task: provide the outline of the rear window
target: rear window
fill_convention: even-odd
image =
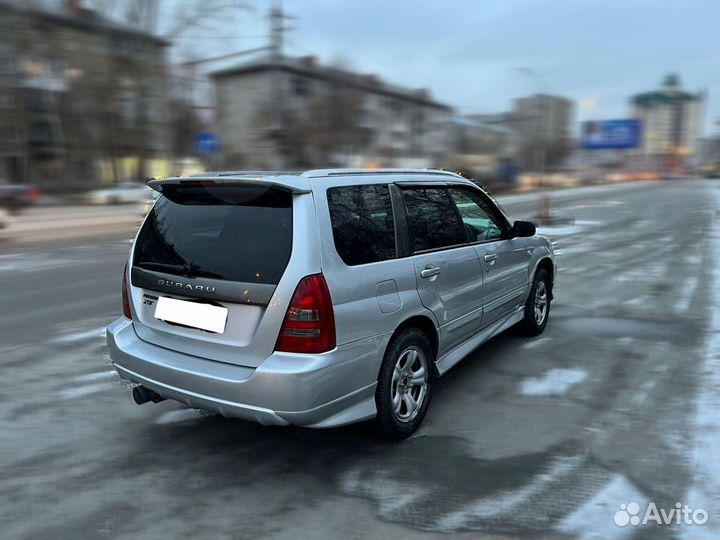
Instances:
[[[337,252],[345,263],[351,266],[381,261],[395,258],[396,254],[394,222],[388,185],[360,185],[328,189],[328,200],[334,240]]]
[[[277,284],[289,261],[292,245],[292,195],[276,189],[251,186],[198,186],[177,188],[165,193],[157,202],[149,214],[138,236],[135,248],[134,265],[147,270],[179,275],[213,278],[223,280],[254,283]]]

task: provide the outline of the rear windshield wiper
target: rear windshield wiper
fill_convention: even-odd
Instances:
[[[202,277],[219,279],[223,279],[222,275],[209,271],[198,269],[194,269],[189,275],[189,277]]]
[[[188,277],[204,277],[221,279],[222,275],[200,269],[198,265],[191,263],[179,264],[161,263],[149,261],[143,261],[136,265],[142,268],[152,268],[160,270],[168,270],[172,273],[178,273],[181,275]]]
[[[162,263],[147,261],[149,262],[141,262],[136,265],[142,268],[146,268],[162,270],[170,270],[184,274],[190,269],[188,264],[176,264]]]

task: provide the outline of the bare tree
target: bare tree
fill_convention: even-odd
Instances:
[[[352,152],[358,139],[358,123],[362,96],[339,83],[330,83],[329,88],[310,97],[304,107],[284,108],[282,116],[281,131],[275,135],[278,152],[282,154],[286,165],[293,167],[308,167],[332,164],[337,161],[340,154]],[[276,107],[276,104],[268,107]]]
[[[158,106],[157,93],[164,93],[165,114],[169,115],[168,122],[170,148],[175,156],[181,148],[184,153],[189,151],[188,138],[193,135],[189,130],[197,130],[199,123],[187,98],[174,91],[176,86],[172,79],[172,71],[167,64],[167,58],[163,54],[156,62],[136,61],[125,62],[117,68],[124,74],[132,95],[137,104],[137,123],[133,136],[139,158],[137,174],[140,178],[147,176],[147,150],[154,135],[148,128],[154,108]],[[211,28],[222,25],[232,11],[248,9],[240,0],[186,0],[179,2],[152,0],[91,0],[90,4],[103,15],[141,34],[155,36],[166,41],[172,46],[187,34],[199,28]],[[118,96],[117,79],[112,74],[104,93],[122,101],[124,96]],[[116,139],[110,141],[113,157],[118,153]],[[143,36],[138,35],[137,48],[141,55]]]

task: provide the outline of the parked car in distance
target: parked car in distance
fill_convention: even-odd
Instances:
[[[150,195],[150,189],[143,183],[125,182],[127,183],[121,183],[111,187],[92,191],[86,194],[85,201],[90,204],[121,204],[134,203],[145,204]]]
[[[396,441],[412,434],[426,415],[436,380],[489,338],[518,323],[532,336],[543,331],[548,321],[555,277],[555,260],[549,240],[536,234],[532,222],[511,222],[489,195],[472,182],[447,171],[339,169],[288,173],[232,172],[148,182],[161,195],[139,230],[122,278],[123,315],[106,329],[112,363],[121,377],[136,384],[132,395],[138,404],[169,399],[224,415],[270,424],[328,428],[375,418],[379,434]]]
[[[36,188],[32,186],[16,184],[4,184],[0,183],[0,208],[12,213],[18,213],[23,209],[36,203],[41,196],[41,192]]]
[[[157,200],[160,197],[161,193],[152,189],[148,189],[147,197],[146,197],[142,212],[143,217],[147,215],[150,211]]]
[[[1,208],[0,209],[0,241],[8,239],[12,237],[12,221],[11,217],[7,211]]]

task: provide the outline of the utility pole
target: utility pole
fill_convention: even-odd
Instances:
[[[268,16],[270,27],[269,41],[263,46],[247,50],[224,54],[212,57],[187,61],[181,64],[184,68],[193,70],[193,74],[188,78],[192,80],[198,80],[198,76],[194,72],[195,67],[202,64],[225,60],[231,58],[265,51],[269,52],[270,62],[276,65],[282,62],[283,58],[284,38],[284,33],[293,28],[286,26],[285,21],[295,19],[294,17],[286,15],[283,9],[282,0],[273,0]],[[283,151],[281,151],[284,134],[284,110],[283,73],[279,68],[272,71],[271,86],[268,90],[271,97],[271,105],[268,117],[268,124],[265,137],[276,146],[274,169],[280,170],[284,168],[285,162]]]
[[[283,57],[284,39],[284,33],[294,28],[285,25],[285,21],[294,20],[297,18],[289,15],[284,12],[282,0],[273,0],[273,5],[270,10],[269,15],[271,31],[270,36],[270,47],[273,59],[279,59]]]
[[[285,169],[285,151],[283,141],[285,136],[284,121],[284,109],[283,72],[276,66],[272,80],[272,99],[269,138],[275,145],[275,169],[280,170]],[[285,26],[285,21],[295,18],[285,14],[282,5],[282,0],[274,0],[269,13],[270,25],[270,46],[271,62],[277,64],[283,61],[284,32],[291,29]]]
[[[270,44],[271,58],[275,61],[282,57],[283,49],[283,34],[284,30],[283,25],[283,17],[282,0],[275,0],[273,5],[270,9],[269,15],[270,23]]]

